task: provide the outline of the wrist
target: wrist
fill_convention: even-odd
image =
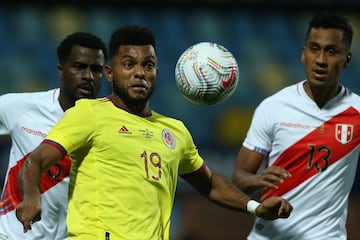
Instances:
[[[251,214],[252,215],[256,216],[256,209],[260,204],[260,203],[254,200],[249,200],[247,203],[247,212]]]

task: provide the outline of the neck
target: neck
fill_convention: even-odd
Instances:
[[[135,114],[144,115],[148,114],[151,110],[149,106],[149,101],[143,104],[130,104],[125,102],[115,94],[111,94],[109,98],[114,104],[126,110]]]
[[[338,83],[334,86],[327,87],[310,85],[308,81],[304,83],[304,89],[308,96],[315,101],[319,108],[321,108],[331,99],[335,96],[337,95],[341,88],[341,87]]]
[[[63,110],[64,111],[65,111],[70,108],[74,106],[75,104],[75,102],[71,100],[70,100],[64,96],[63,96],[61,92],[60,93],[60,94],[58,98],[59,103],[61,107]]]

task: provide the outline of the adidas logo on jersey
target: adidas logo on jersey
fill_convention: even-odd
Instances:
[[[126,126],[123,125],[119,130],[119,133],[122,134],[131,134],[133,133],[129,131],[126,127]]]

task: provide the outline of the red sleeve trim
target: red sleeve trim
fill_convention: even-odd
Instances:
[[[65,157],[67,155],[67,151],[59,144],[56,142],[50,140],[45,139],[42,143],[44,143],[50,145],[54,147]]]
[[[203,162],[202,166],[197,170],[195,171],[190,173],[182,174],[181,177],[186,178],[186,177],[200,175],[205,172],[206,168],[206,166],[207,166],[205,162]]]

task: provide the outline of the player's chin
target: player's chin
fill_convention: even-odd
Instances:
[[[83,98],[95,98],[95,94],[94,91],[85,89],[81,89],[81,88],[77,90],[76,94],[78,98],[78,99]]]
[[[144,104],[149,100],[149,96],[146,94],[138,94],[136,95],[132,95],[129,100],[130,100],[131,104],[136,105],[140,105]]]
[[[144,90],[140,91],[134,91],[130,93],[131,98],[140,100],[141,99],[148,99],[149,97],[149,92]]]
[[[81,99],[86,98],[87,99],[91,99],[95,98],[95,95],[93,93],[89,93],[85,94],[81,93],[77,95],[77,99]]]

